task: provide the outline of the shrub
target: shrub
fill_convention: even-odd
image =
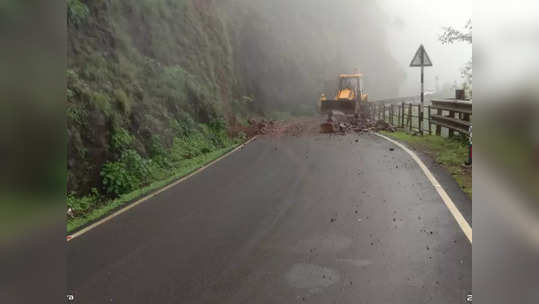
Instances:
[[[79,26],[84,23],[87,19],[90,13],[89,8],[83,3],[79,0],[67,0],[67,18],[68,24]]]
[[[215,146],[212,145],[211,141],[200,132],[198,131],[187,137],[175,138],[172,149],[172,153],[174,160],[189,159],[211,151],[215,151]]]
[[[124,151],[130,148],[134,140],[134,138],[130,135],[128,131],[122,128],[117,128],[112,135],[110,146],[113,153],[121,154]]]
[[[101,171],[102,181],[105,193],[113,197],[117,197],[122,194],[127,193],[135,189],[138,183],[135,177],[130,174],[125,164],[121,162],[107,162],[103,167]]]
[[[128,173],[134,177],[138,183],[147,182],[150,178],[150,171],[148,168],[148,160],[143,159],[135,150],[129,149],[121,155],[120,161],[127,167]]]
[[[143,184],[151,180],[151,171],[149,168],[149,161],[144,159],[133,149],[128,149],[121,153],[121,156],[117,162],[107,162],[103,167],[101,171],[102,183],[106,194],[110,196],[116,197],[134,190]]]
[[[189,114],[185,112],[179,112],[177,115],[178,119],[171,119],[170,124],[171,128],[175,131],[176,135],[180,137],[184,137],[188,136],[197,129],[197,124]]]
[[[216,131],[226,130],[227,124],[225,119],[221,116],[215,116],[209,124],[208,124],[210,128]]]
[[[247,138],[247,136],[245,132],[241,131],[238,134],[237,139],[241,142],[245,141]]]
[[[99,199],[99,195],[96,188],[92,188],[90,195],[82,197],[77,197],[74,192],[68,193],[66,198],[67,202],[67,207],[72,210],[74,216],[81,213],[85,212],[95,205]]]
[[[163,168],[170,168],[172,165],[169,160],[167,154],[167,152],[162,144],[159,136],[155,135],[153,135],[151,139],[150,151],[150,155],[153,161],[159,166]]]
[[[85,125],[87,119],[88,113],[88,112],[82,105],[78,104],[68,103],[66,110],[67,120],[74,123],[81,125]]]
[[[152,158],[156,156],[159,156],[167,154],[166,153],[165,149],[162,144],[159,136],[157,135],[152,135],[150,141],[150,150],[149,148],[150,155]]]
[[[70,192],[72,193],[67,194],[67,207],[72,209],[74,211],[84,210],[88,209],[89,205],[90,205],[88,201],[82,198],[77,198],[74,192]]]

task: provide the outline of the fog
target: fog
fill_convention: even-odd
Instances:
[[[438,38],[443,31],[442,27],[450,26],[457,29],[462,29],[468,20],[472,19],[472,7],[471,2],[466,0],[446,1],[412,0],[407,1],[393,0],[382,0],[378,2],[381,8],[391,21],[387,25],[387,42],[392,55],[398,63],[398,67],[404,69],[407,78],[400,85],[399,94],[403,96],[414,95],[419,92],[419,83],[420,73],[419,68],[410,68],[409,64],[419,45],[423,44],[434,66],[425,68],[425,89],[436,90],[436,77],[438,77],[438,88],[441,89],[456,82],[459,87],[464,80],[460,75],[460,71],[463,66],[472,56],[472,47],[469,43],[459,42],[448,45],[442,45]],[[442,95],[448,93],[444,91]]]
[[[404,69],[398,65],[391,53],[387,38],[387,30],[392,19],[382,11],[375,0],[361,2],[349,0],[324,1],[320,0],[298,0],[294,1],[282,0],[269,1],[257,0],[229,0],[227,7],[240,25],[234,27],[241,29],[236,32],[238,44],[234,48],[237,52],[237,60],[241,74],[246,76],[249,89],[257,99],[261,99],[266,108],[285,107],[291,104],[314,108],[321,93],[334,94],[336,78],[339,73],[351,73],[358,70],[365,75],[365,85],[371,99],[393,97],[399,94],[400,85],[405,79]]]
[[[439,78],[438,87],[449,86],[456,82],[461,83],[460,69],[471,57],[471,46],[467,44],[442,45],[437,38],[443,31],[442,26],[463,27],[471,15],[471,9],[464,1],[442,3],[423,0],[406,1],[388,0],[378,1],[328,0],[276,0],[272,1],[256,0],[230,0],[222,5],[229,10],[228,16],[235,16],[236,30],[236,61],[241,74],[246,78],[247,90],[258,99],[265,109],[285,108],[300,105],[305,108],[312,108],[321,93],[334,94],[337,74],[358,71],[364,74],[364,83],[370,100],[415,95],[419,95],[419,69],[408,66],[419,45],[423,42],[435,66],[426,70],[426,89],[436,89],[435,76]]]

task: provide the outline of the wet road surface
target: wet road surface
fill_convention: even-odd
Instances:
[[[371,134],[357,135],[351,134],[346,136],[262,137],[206,170],[68,243],[68,292],[75,296],[75,303],[396,303],[466,303],[466,295],[471,293],[472,246],[426,177],[409,155],[388,141]],[[466,219],[471,225],[471,203],[445,171],[426,161]]]

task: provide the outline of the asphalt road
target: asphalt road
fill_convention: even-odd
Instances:
[[[95,304],[100,303],[304,303],[465,303],[472,286],[472,247],[433,187],[410,156],[391,143],[374,135],[350,135],[345,136],[262,137],[201,173],[79,237],[68,243],[68,293],[73,294],[77,303]],[[445,171],[427,162],[466,219],[471,223],[471,203]]]

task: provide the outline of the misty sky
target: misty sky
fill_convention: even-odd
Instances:
[[[452,84],[455,79],[459,84],[464,81],[460,74],[460,69],[472,57],[472,45],[465,43],[458,43],[451,45],[442,45],[438,40],[438,36],[443,32],[442,27],[452,26],[461,30],[472,15],[471,1],[465,0],[442,1],[438,0],[379,0],[378,4],[391,21],[387,34],[388,44],[396,61],[406,73],[406,79],[400,89],[399,95],[403,96],[419,94],[419,87],[420,69],[408,67],[410,62],[418,47],[422,42],[434,66],[425,69],[425,89],[435,89],[435,76],[439,76],[439,84],[441,88],[447,82]]]

